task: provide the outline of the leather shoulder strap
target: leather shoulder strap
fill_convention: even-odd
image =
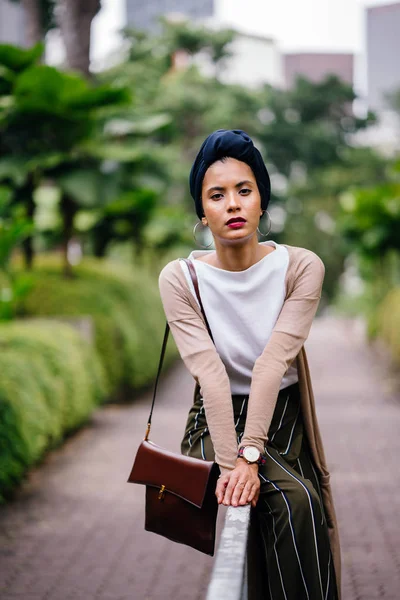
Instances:
[[[154,408],[156,394],[159,378],[161,373],[170,329],[167,321],[166,325],[158,367],[154,388],[151,408],[148,420],[146,433],[145,436],[145,440],[147,440],[150,432],[152,416]],[[192,280],[198,301],[209,333],[214,343],[213,337],[204,310],[200,295],[197,274],[192,261],[186,258],[184,258],[179,260],[184,260],[188,266],[190,275]]]
[[[188,259],[184,258],[184,260],[188,267],[194,287],[199,304],[211,339],[214,341],[204,309],[201,298],[199,288],[197,274],[194,266],[192,261]]]

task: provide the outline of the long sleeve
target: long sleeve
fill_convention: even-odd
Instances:
[[[253,368],[247,416],[244,434],[240,446],[251,445],[256,447],[263,452],[283,376],[292,362],[296,357],[308,336],[315,315],[319,304],[325,271],[324,262],[314,253],[308,250],[296,266],[293,286],[283,305],[270,337],[262,353],[256,361]]]
[[[162,270],[159,277],[159,288],[165,314],[180,355],[185,365],[193,377],[200,386],[208,425],[215,452],[215,460],[222,469],[234,469],[237,455],[237,441],[235,432],[232,402],[229,379],[224,365],[209,334],[204,322],[191,305],[170,263]]]

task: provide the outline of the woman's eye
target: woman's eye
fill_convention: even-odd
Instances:
[[[240,193],[244,193],[244,195],[249,195],[247,194],[251,193],[251,190],[246,188],[244,188],[240,190]]]
[[[216,200],[221,199],[219,198],[223,195],[221,194],[214,194],[211,198],[211,199]]]

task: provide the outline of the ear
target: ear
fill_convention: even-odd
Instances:
[[[202,223],[205,227],[206,226],[208,225],[206,217],[202,217]]]

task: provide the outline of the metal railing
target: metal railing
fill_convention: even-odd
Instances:
[[[207,594],[206,600],[247,600],[247,549],[250,521],[250,505],[235,507],[228,507],[212,572]]]

